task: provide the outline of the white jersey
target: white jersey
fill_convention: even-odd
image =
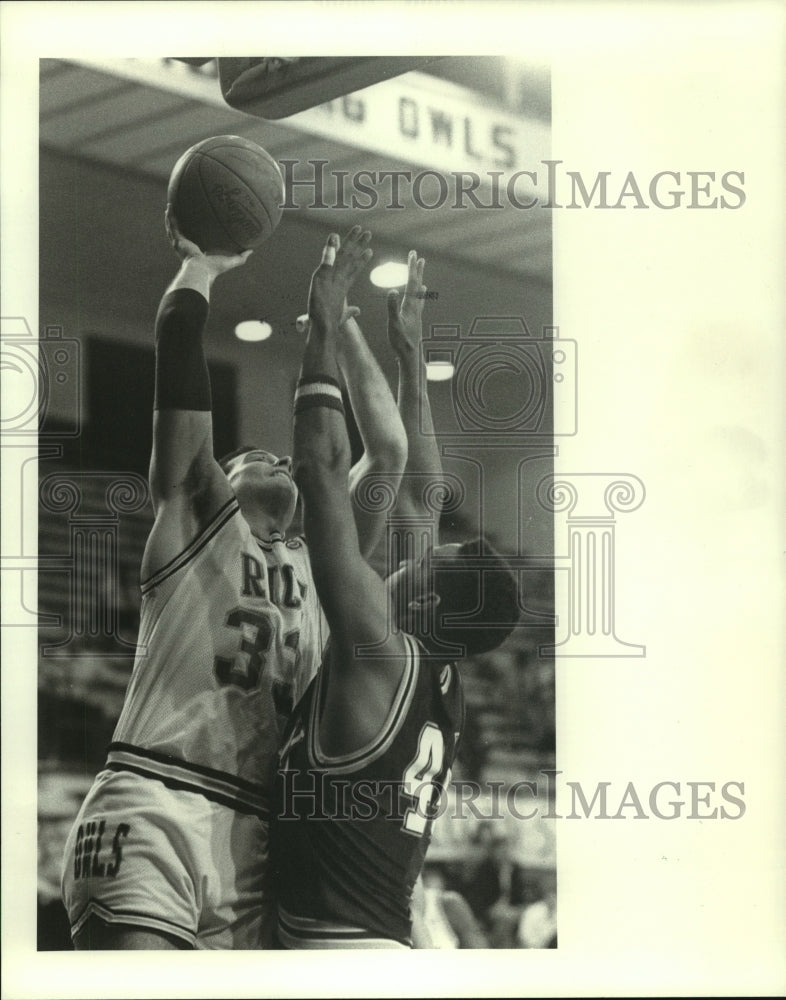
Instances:
[[[236,498],[231,498],[183,552],[142,583],[141,621],[136,660],[123,709],[108,752],[107,769],[129,771],[164,781],[169,787],[198,792],[216,801],[267,820],[281,727],[319,667],[328,630],[317,599],[305,542],[275,534],[264,540],[256,538],[242,515]]]

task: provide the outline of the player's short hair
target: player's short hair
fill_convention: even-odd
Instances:
[[[504,557],[494,550],[482,536],[462,543],[455,554],[442,558],[436,553],[432,565],[433,580],[432,588],[440,600],[435,610],[434,639],[463,647],[467,656],[490,651],[500,645],[512,631],[521,614],[518,581]],[[451,623],[444,620],[459,615],[471,615],[471,622]]]
[[[234,459],[246,453],[257,450],[255,445],[243,445],[218,459],[218,463],[225,475],[227,475],[231,464]]]

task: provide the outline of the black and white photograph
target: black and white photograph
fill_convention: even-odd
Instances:
[[[516,211],[537,189],[521,172],[526,148],[548,159],[549,83],[547,68],[510,65],[502,58],[373,59],[128,60],[104,64],[41,60],[40,137],[41,316],[57,353],[74,352],[72,428],[72,439],[51,408],[44,427],[59,446],[51,461],[40,456],[39,559],[60,559],[56,569],[38,571],[40,629],[39,754],[42,857],[53,859],[42,878],[39,948],[92,947],[98,936],[159,933],[179,947],[268,948],[279,935],[264,911],[275,857],[268,847],[274,762],[290,715],[320,666],[338,623],[324,607],[339,590],[354,613],[363,587],[345,578],[344,553],[325,551],[324,585],[313,571],[308,506],[299,451],[342,449],[339,487],[359,508],[343,544],[381,580],[432,555],[458,560],[446,583],[468,572],[467,596],[441,599],[468,622],[437,641],[428,672],[466,659],[447,693],[464,689],[445,723],[436,705],[411,722],[395,707],[406,689],[404,662],[388,691],[354,689],[337,716],[337,733],[303,769],[333,768],[348,786],[346,809],[303,803],[303,815],[336,830],[327,846],[291,860],[295,872],[319,861],[331,882],[292,918],[338,924],[331,947],[357,923],[371,941],[411,944],[410,903],[416,877],[423,875],[425,939],[456,947],[556,947],[555,852],[547,821],[516,822],[516,813],[529,813],[540,773],[554,769],[553,574],[551,514],[554,396],[574,394],[575,345],[560,342],[552,323],[550,215]],[[93,779],[103,785],[132,783],[141,797],[137,823],[152,822],[141,800],[170,789],[160,815],[206,837],[208,858],[158,884],[134,845],[133,805],[110,806]],[[339,297],[360,314],[346,317],[322,366],[306,359],[311,277],[330,251],[337,269],[358,240],[373,253]],[[337,406],[335,439],[293,440],[293,421],[310,398]],[[172,881],[231,880],[212,903],[165,901]],[[362,670],[378,671],[391,621],[383,603]],[[363,783],[401,783],[395,802],[355,803]],[[235,553],[209,554],[235,519],[250,524]],[[363,832],[384,809],[403,847],[381,830],[367,849]],[[323,902],[359,869],[368,876],[344,904]],[[444,791],[444,830],[426,852],[437,796]],[[206,488],[203,477],[221,478],[202,516],[190,509]],[[339,501],[322,479],[313,501],[332,515]],[[372,749],[412,727],[390,762]],[[412,597],[430,633],[437,625],[412,579]],[[205,799],[205,817],[179,814],[195,795]],[[226,809],[226,831],[210,832],[216,808]],[[215,854],[225,850],[232,874],[220,874]],[[356,736],[343,730],[352,711],[361,719]],[[118,891],[125,867],[135,869],[125,893]],[[203,446],[206,471],[192,471]],[[381,907],[351,901],[359,891]],[[213,606],[212,585],[228,588]],[[99,800],[74,813],[86,795]],[[375,722],[373,699],[386,702]]]
[[[270,996],[779,995],[783,989],[783,709],[784,147],[786,10],[778,3],[653,5],[333,3],[3,4],[2,599],[3,681],[3,997]]]

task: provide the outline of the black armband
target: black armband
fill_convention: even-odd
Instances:
[[[162,300],[156,319],[156,344],[155,409],[170,409],[208,411],[212,409],[210,379],[202,341],[202,337],[209,310],[207,300],[196,290],[185,288],[168,292]]]
[[[338,381],[330,376],[324,375],[317,375],[299,378],[295,394],[294,411],[295,415],[314,407],[324,407],[336,410],[344,416],[344,409],[341,392]]]

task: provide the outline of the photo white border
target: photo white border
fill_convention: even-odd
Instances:
[[[559,824],[559,949],[549,952],[265,955],[78,955],[35,952],[36,754],[35,636],[3,633],[2,712],[3,784],[3,997],[509,996],[777,995],[786,984],[782,854],[784,835],[783,675],[784,345],[784,4],[751,2],[674,4],[330,3],[2,3],[2,315],[24,315],[37,330],[37,60],[100,53],[105,56],[247,54],[252,42],[278,55],[326,52],[497,55],[543,48],[553,66],[553,153],[574,170],[593,171],[745,170],[746,203],[739,211],[555,211],[555,324],[581,345],[582,434],[559,448],[558,471],[632,472],[648,486],[647,503],[618,526],[619,623],[631,640],[647,643],[646,660],[557,661],[558,765],[574,781],[650,784],[660,780],[745,780],[746,815],[738,822],[582,821]],[[766,458],[759,459],[715,433],[723,425],[746,428],[764,445]],[[751,476],[761,488],[745,501]]]

